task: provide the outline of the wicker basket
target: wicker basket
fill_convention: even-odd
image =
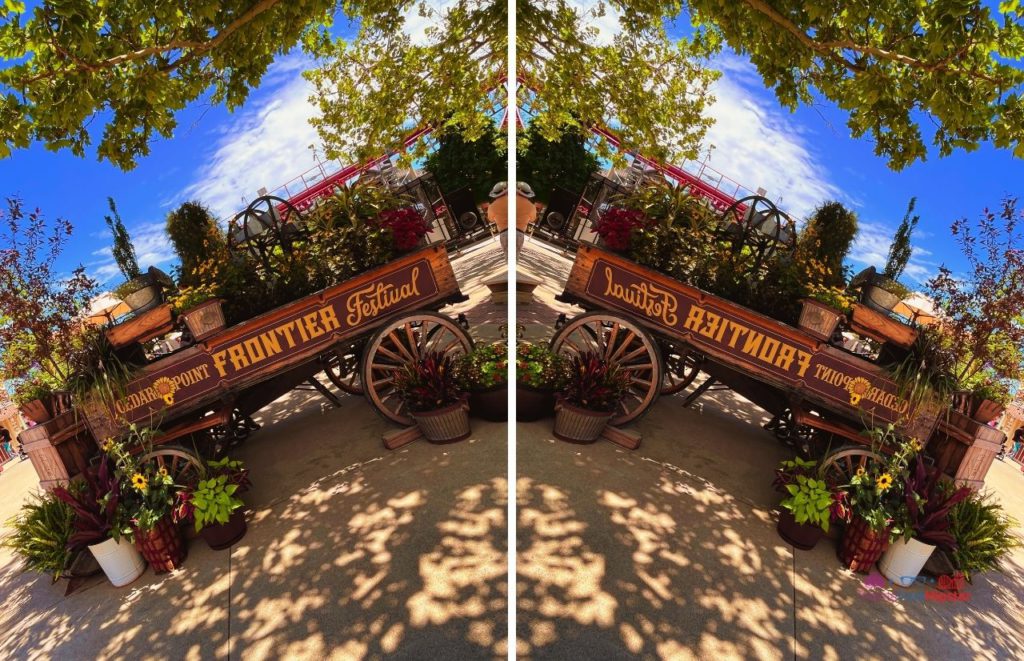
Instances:
[[[558,401],[555,406],[556,412],[554,430],[555,437],[561,440],[577,443],[593,443],[601,436],[613,414],[609,412],[595,412],[575,406],[563,401]]]
[[[218,299],[210,299],[181,314],[194,340],[199,341],[225,328],[226,324],[222,308],[222,301]]]
[[[858,573],[868,573],[877,562],[888,546],[889,536],[889,527],[879,532],[873,531],[865,520],[856,515],[846,528],[839,546],[837,555],[842,564],[851,570]]]
[[[799,320],[799,327],[816,338],[828,341],[832,336],[844,314],[829,306],[812,299],[803,299],[801,312]]]
[[[187,556],[187,550],[179,527],[172,522],[170,516],[165,516],[149,531],[135,530],[136,547],[157,575],[179,568]]]
[[[471,434],[468,415],[469,405],[464,399],[449,406],[435,411],[423,412],[414,412],[410,414],[416,422],[424,437],[429,441],[437,443],[445,443],[463,440]]]

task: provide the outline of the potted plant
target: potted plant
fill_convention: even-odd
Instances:
[[[131,523],[124,506],[121,482],[108,455],[104,454],[98,468],[85,471],[85,482],[80,489],[70,490],[66,487],[56,487],[53,491],[54,496],[69,505],[75,513],[74,522],[75,532],[68,538],[68,548],[73,551],[88,548],[112,584],[118,587],[131,583],[145,571],[146,563],[132,542]]]
[[[516,391],[517,403],[516,420],[526,422],[539,420],[554,414],[555,392],[563,386],[565,381],[565,362],[563,358],[550,350],[548,346],[526,342],[518,342],[516,346]]]
[[[1001,561],[1013,550],[1022,546],[1021,539],[1014,534],[1012,530],[1020,524],[1003,510],[990,493],[984,494],[971,492],[967,497],[956,504],[950,512],[950,530],[955,542],[955,548],[948,554],[955,570],[962,572],[968,582],[972,582],[972,576],[981,572],[1000,569]]]
[[[889,425],[885,428],[875,428],[870,431],[872,447],[879,456],[886,456],[884,461],[870,462],[865,466],[858,468],[848,484],[841,487],[849,499],[849,521],[844,531],[838,550],[838,556],[843,565],[857,573],[868,573],[888,546],[893,522],[901,517],[901,508],[905,507],[902,490],[910,458],[921,450],[921,444],[915,440],[903,442],[897,438],[894,425]],[[884,452],[882,448],[890,448],[890,453]]]
[[[833,520],[848,520],[848,510],[845,491],[833,488],[820,479],[816,461],[797,458],[783,461],[778,466],[773,484],[774,489],[787,496],[780,504],[780,515],[776,530],[787,543],[801,550],[811,550],[823,535],[827,533]]]
[[[899,279],[906,267],[912,254],[911,235],[921,217],[913,214],[917,198],[911,198],[905,215],[894,236],[885,268],[880,274],[872,267],[859,275],[856,279],[862,281],[862,302],[872,308],[884,313],[890,313],[909,293],[906,287],[900,283]]]
[[[128,448],[147,450],[152,447],[153,429],[131,426],[124,442],[107,439],[102,445],[103,451],[113,459],[122,483],[121,488],[123,506],[129,518],[136,546],[155,573],[164,573],[179,568],[188,554],[180,529],[172,519],[172,509],[178,489],[165,467],[149,462],[139,462],[136,456]]]
[[[11,400],[16,404],[24,417],[37,424],[42,424],[51,420],[57,413],[56,399],[53,388],[47,380],[37,373],[20,381],[16,386]]]
[[[506,421],[508,417],[508,406],[507,399],[508,353],[506,343],[500,342],[491,344],[479,345],[459,360],[457,380],[460,387],[469,393],[470,413],[485,420],[494,421]]]
[[[112,254],[116,264],[125,278],[125,282],[118,286],[114,291],[114,295],[124,301],[136,314],[155,308],[163,302],[162,286],[151,273],[143,274],[139,266],[133,244],[129,234],[121,219],[112,196],[107,199],[112,214],[103,217],[113,236]]]
[[[596,441],[601,435],[610,419],[628,392],[630,385],[629,375],[617,365],[610,363],[593,351],[571,356],[567,363],[565,382],[557,397],[554,431],[556,438],[570,442],[587,443]]]
[[[193,287],[181,286],[177,295],[173,297],[172,302],[179,319],[183,321],[194,341],[201,341],[227,327],[222,306],[223,300],[215,296],[215,290],[212,286],[204,285],[197,285]]]
[[[226,476],[228,484],[236,486],[238,494],[247,492],[252,486],[249,476],[249,469],[245,467],[242,461],[238,460],[234,460],[226,456],[218,460],[211,460],[206,462],[206,473],[207,477],[211,477]]]
[[[240,486],[232,482],[231,475],[223,472],[199,481],[195,486],[180,491],[174,511],[175,521],[193,521],[196,530],[213,550],[222,550],[228,548],[238,542],[248,532],[243,509],[244,503],[236,494]]]
[[[835,332],[841,320],[849,313],[852,303],[852,299],[846,295],[844,291],[838,287],[832,287],[820,284],[812,284],[806,298],[801,300],[802,306],[799,323],[801,329],[822,340],[829,341]]]
[[[48,493],[32,493],[22,506],[17,514],[9,519],[6,524],[11,533],[1,544],[10,549],[22,560],[24,570],[51,575],[53,582],[67,576],[79,552],[68,549],[68,541],[74,530],[75,513],[69,505]]]
[[[424,354],[418,361],[407,364],[395,374],[394,383],[396,389],[405,402],[411,416],[427,440],[439,443],[453,442],[467,438],[470,434],[467,397],[456,381],[455,358],[449,354],[434,351]]]
[[[894,529],[895,537],[879,561],[879,568],[884,576],[894,583],[906,587],[913,585],[933,551],[939,546],[948,552],[956,549],[956,541],[950,530],[950,511],[955,505],[968,497],[972,491],[967,487],[955,489],[944,483],[939,483],[939,471],[932,471],[930,476],[921,456],[917,454],[913,470],[907,475],[903,491],[906,506],[900,509],[901,519],[895,522]]]
[[[982,372],[965,384],[965,389],[956,393],[954,397],[954,407],[963,414],[982,424],[986,424],[998,418],[1012,400],[1012,396],[1009,385],[1005,380],[997,378],[993,374]]]

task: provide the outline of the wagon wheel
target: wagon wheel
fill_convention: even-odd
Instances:
[[[143,455],[140,459],[140,463],[152,462],[158,468],[165,468],[173,480],[174,484],[182,486],[194,486],[205,475],[205,470],[201,461],[195,454],[183,448],[172,446],[164,446],[155,449]]]
[[[684,345],[659,339],[659,344],[665,368],[662,382],[661,395],[673,395],[687,388],[698,375],[704,356]]]
[[[393,376],[407,364],[415,361],[427,352],[436,351],[448,354],[468,353],[473,345],[468,333],[455,321],[439,313],[428,311],[417,311],[398,315],[380,327],[368,342],[363,355],[360,372],[364,393],[370,402],[382,415],[399,424],[410,425],[415,423],[407,413],[405,405],[393,384]]]
[[[360,360],[365,342],[361,342],[333,350],[323,356],[325,366],[324,373],[333,384],[344,392],[354,395],[360,395],[364,393],[360,376]]]
[[[552,351],[566,355],[591,351],[597,352],[610,362],[616,364],[630,375],[631,383],[630,392],[610,420],[610,424],[621,425],[640,417],[653,403],[659,394],[663,385],[661,354],[656,342],[647,331],[626,317],[611,312],[590,312],[574,318],[557,331],[551,342]]]
[[[821,465],[821,478],[829,485],[833,487],[849,484],[851,479],[856,473],[859,468],[867,468],[871,463],[885,461],[880,455],[865,447],[853,446],[847,446],[830,453],[823,461]]]

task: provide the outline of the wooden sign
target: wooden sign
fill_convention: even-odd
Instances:
[[[125,396],[115,403],[115,416],[128,422],[150,421],[165,416],[172,407],[180,411],[197,402],[211,399],[226,390],[264,380],[284,369],[319,355],[343,339],[371,332],[375,326],[394,313],[423,307],[456,293],[458,289],[443,247],[429,247],[319,293],[299,300],[221,332],[200,344],[151,365],[144,375],[129,383]]]
[[[859,416],[885,422],[895,422],[908,412],[909,402],[898,396],[896,385],[872,364],[821,343],[806,333],[611,254],[589,246],[580,249],[566,292],[577,297],[629,313],[671,337],[676,337],[710,356],[774,385],[804,391],[843,410],[853,411]]]

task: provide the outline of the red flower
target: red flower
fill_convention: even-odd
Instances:
[[[630,248],[633,230],[645,227],[649,222],[641,211],[616,207],[612,207],[602,214],[599,221],[595,226],[595,231],[610,249],[624,251]]]
[[[422,216],[412,207],[405,207],[401,208],[382,211],[378,218],[378,225],[383,229],[391,230],[395,249],[402,252],[411,250],[417,246],[423,236],[427,234],[430,228]]]

